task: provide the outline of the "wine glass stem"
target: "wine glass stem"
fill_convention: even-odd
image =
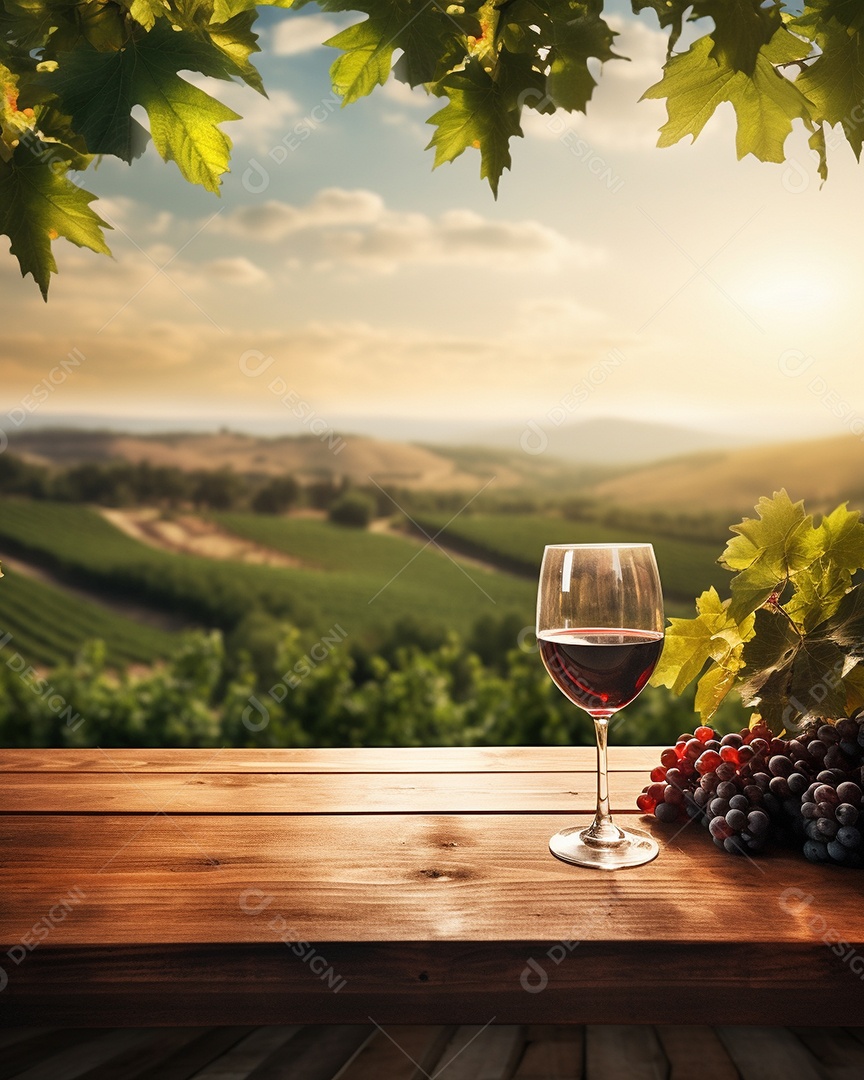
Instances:
[[[603,842],[620,841],[624,835],[613,822],[609,806],[607,757],[607,743],[609,716],[593,716],[597,748],[597,807],[594,821],[587,834],[595,840]]]

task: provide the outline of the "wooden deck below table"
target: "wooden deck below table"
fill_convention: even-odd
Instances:
[[[699,825],[663,826],[638,814],[632,802],[658,758],[657,749],[611,749],[611,789],[615,814],[651,829],[662,845],[658,859],[645,866],[611,873],[568,866],[548,853],[548,838],[564,825],[589,821],[594,789],[593,750],[497,748],[491,749],[248,751],[0,751],[0,1025],[99,1027],[325,1024],[550,1024],[856,1024],[864,1014],[864,918],[861,871],[816,867],[789,850],[755,860],[720,853]]]
[[[299,1026],[96,1030],[16,1030],[0,1035],[0,1076],[5,1080],[433,1080],[652,1080],[816,1080],[854,1080],[864,1074],[864,1028],[835,1028],[627,1026],[399,1026],[386,1028],[368,1024],[364,1026]]]

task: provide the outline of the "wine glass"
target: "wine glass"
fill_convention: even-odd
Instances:
[[[578,865],[608,869],[640,865],[655,858],[659,846],[649,834],[635,829],[622,829],[613,822],[609,807],[606,751],[609,718],[636,698],[649,680],[663,647],[664,620],[661,584],[651,544],[566,544],[546,546],[540,573],[536,629],[542,660],[551,678],[568,699],[588,713],[594,721],[597,745],[597,811],[593,822],[588,828],[568,828],[551,837],[550,850],[560,859]]]

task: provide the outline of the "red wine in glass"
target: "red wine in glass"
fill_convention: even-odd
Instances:
[[[651,544],[566,544],[546,546],[540,573],[536,626],[542,660],[554,683],[569,700],[593,717],[597,744],[597,809],[591,826],[565,828],[550,839],[550,850],[564,861],[593,868],[614,869],[642,865],[657,856],[658,845],[650,835],[629,825],[624,829],[615,824],[610,811],[606,754],[609,720],[630,703],[646,685],[662,652],[664,625],[661,583]]]
[[[573,703],[590,712],[622,709],[634,700],[647,683],[660,655],[663,645],[663,634],[651,631],[590,628],[542,632],[539,639],[541,657],[551,677],[559,688]]]

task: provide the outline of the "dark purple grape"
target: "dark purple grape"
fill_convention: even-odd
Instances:
[[[788,757],[777,754],[771,757],[768,762],[768,771],[774,776],[787,777],[793,770],[793,765],[791,761]]]
[[[844,826],[837,830],[836,839],[838,842],[851,849],[856,849],[862,846],[862,835],[860,829],[849,826]]]
[[[859,817],[859,810],[854,806],[849,803],[843,802],[838,805],[835,809],[834,816],[836,821],[842,826],[851,826],[855,825]]]
[[[722,746],[731,746],[735,748],[739,747],[744,743],[741,735],[734,733],[730,733],[723,736],[720,741]]]
[[[746,812],[750,811],[750,803],[748,798],[743,794],[737,794],[728,800],[730,809],[740,810]]]
[[[817,804],[810,802],[802,802],[800,809],[800,813],[804,819],[816,819],[819,815]]]
[[[845,740],[845,739],[840,741],[839,748],[847,758],[857,759],[859,757],[860,749],[856,740]]]
[[[728,800],[740,792],[736,784],[726,781],[722,781],[717,788],[717,797],[723,799]]]
[[[751,804],[758,804],[762,802],[763,796],[763,790],[755,784],[748,784],[744,789],[743,794]]]
[[[812,862],[824,862],[828,860],[827,844],[810,839],[805,842],[803,847],[803,851],[805,858]]]
[[[801,796],[807,789],[809,785],[806,777],[802,773],[794,772],[788,778],[787,782],[790,794],[796,796]]]
[[[837,793],[838,797],[842,803],[848,803],[854,806],[860,805],[862,797],[862,791],[859,785],[850,781],[846,781],[837,786]]]
[[[765,772],[757,772],[752,777],[753,783],[763,790],[768,790],[770,785],[771,775]]]
[[[716,798],[710,802],[708,809],[712,816],[725,816],[729,809],[729,804],[727,800]]]
[[[831,860],[838,863],[845,863],[850,853],[848,849],[834,839],[827,844],[827,852]]]
[[[747,828],[750,833],[757,837],[762,835],[767,832],[770,826],[770,819],[767,814],[760,810],[753,810],[747,816]]]
[[[830,818],[821,817],[816,820],[816,830],[823,836],[832,839],[837,834],[838,828],[837,822]]]
[[[710,800],[710,794],[702,788],[700,787],[693,792],[693,800],[698,807],[705,807]]]
[[[723,842],[724,849],[731,854],[743,855],[747,853],[747,849],[746,845],[740,836],[730,835]]]
[[[818,813],[818,817],[833,819],[834,815],[835,807],[837,804],[825,801],[815,803]]]
[[[843,769],[848,763],[848,758],[843,752],[839,744],[830,747],[824,758],[824,764],[826,768],[833,769]]]
[[[654,811],[656,818],[660,821],[666,823],[671,823],[678,820],[679,812],[678,806],[665,802],[657,804]]]
[[[730,762],[723,761],[717,768],[715,771],[719,781],[730,781],[736,776],[736,766]]]
[[[811,758],[817,765],[825,760],[829,747],[825,743],[818,739],[811,742],[808,746],[808,752]]]
[[[788,798],[790,791],[788,783],[785,777],[776,775],[770,780],[769,789],[773,795],[781,799]]]
[[[733,831],[723,817],[717,816],[711,820],[709,827],[709,831],[713,838],[723,841],[726,838],[731,835]]]
[[[741,809],[730,809],[725,816],[726,824],[733,830],[737,832],[745,828],[747,824],[747,816]]]
[[[859,727],[856,721],[846,718],[841,718],[835,725],[836,730],[843,740],[849,739],[856,740],[859,732]]]
[[[700,780],[700,785],[705,791],[710,793],[715,791],[719,783],[716,773],[711,772],[709,773],[703,774]]]
[[[828,784],[823,784],[818,787],[814,793],[814,798],[817,803],[822,802],[828,802],[835,804],[840,802],[836,789]]]
[[[826,723],[819,727],[816,734],[819,740],[828,745],[839,742],[841,737],[834,725]]]

